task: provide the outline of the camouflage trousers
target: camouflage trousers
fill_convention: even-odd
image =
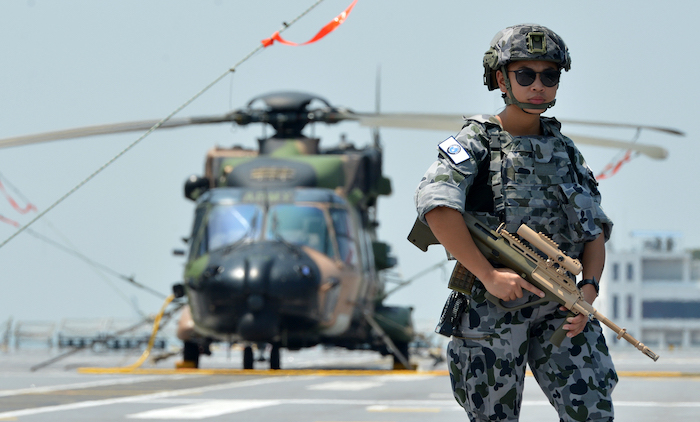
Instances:
[[[526,369],[527,364],[541,388],[558,413],[561,421],[613,421],[613,408],[611,394],[617,382],[617,376],[598,320],[589,322],[583,332],[574,338],[565,338],[559,348],[550,342],[550,337],[566,318],[566,313],[558,310],[559,304],[550,302],[513,311],[503,311],[484,298],[485,288],[475,285],[467,307],[461,318],[461,325],[452,337],[448,347],[447,356],[452,387],[455,398],[466,411],[471,421],[517,421],[519,417]],[[504,304],[511,307],[537,298],[533,295],[526,295],[522,299]]]

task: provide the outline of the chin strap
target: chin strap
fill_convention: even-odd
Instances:
[[[556,99],[550,102],[545,103],[541,104],[535,104],[523,103],[515,99],[511,86],[506,66],[502,66],[501,70],[504,76],[507,93],[503,93],[502,97],[506,105],[515,105],[522,109],[525,113],[530,114],[540,114],[538,113],[532,113],[525,110],[530,109],[545,110],[550,108],[554,106],[556,102]]]

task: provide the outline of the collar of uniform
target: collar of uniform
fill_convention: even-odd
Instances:
[[[474,121],[486,125],[493,125],[501,127],[500,122],[495,115],[483,114],[479,114],[481,115],[476,115],[469,117],[465,119],[467,125],[469,121]]]
[[[561,128],[561,124],[556,118],[552,117],[541,117],[540,119],[543,130],[543,134],[546,136],[555,136],[559,133]]]

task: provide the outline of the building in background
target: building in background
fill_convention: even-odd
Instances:
[[[596,308],[618,325],[627,329],[630,334],[651,348],[661,350],[672,348],[700,348],[700,251],[681,250],[681,234],[674,232],[634,232],[633,236],[639,245],[631,252],[608,251],[605,268],[601,282],[600,297],[596,304]],[[604,332],[609,345],[616,348],[632,347],[627,341],[617,339],[614,332],[605,328]]]

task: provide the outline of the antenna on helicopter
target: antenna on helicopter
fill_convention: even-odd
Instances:
[[[375,87],[375,112],[378,116],[380,114],[381,80],[381,67],[382,66],[378,65],[376,74]],[[372,131],[373,135],[374,144],[375,148],[380,148],[380,140],[379,127],[375,126]]]

